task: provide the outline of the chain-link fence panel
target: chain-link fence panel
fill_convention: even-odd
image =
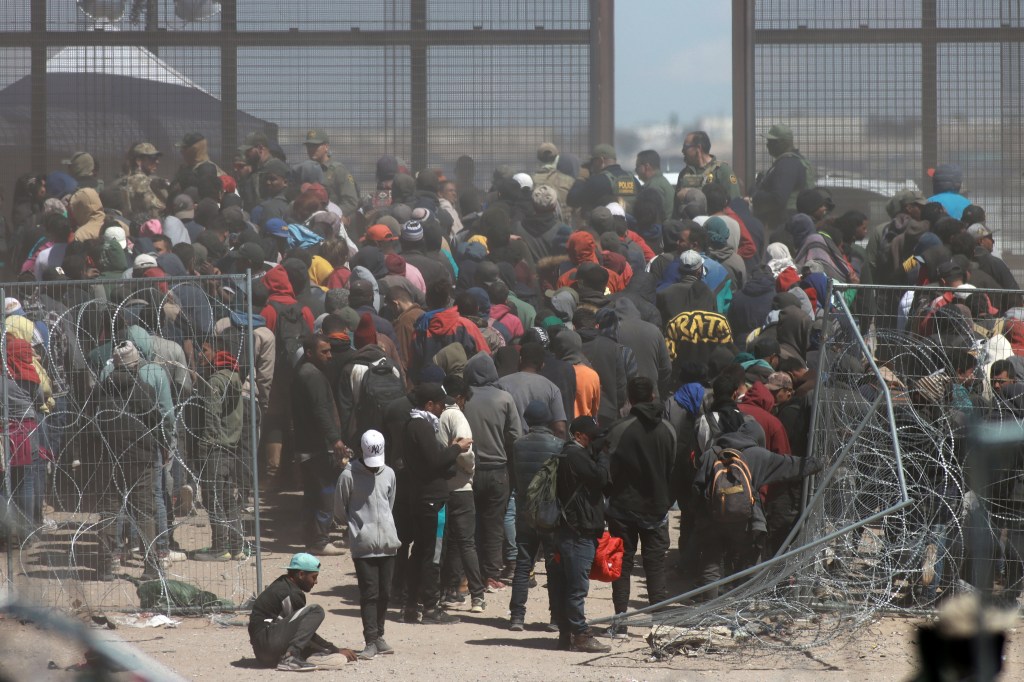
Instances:
[[[242,604],[258,590],[258,495],[254,475],[257,412],[253,401],[250,282],[244,277],[134,278],[111,277],[84,281],[2,285],[5,301],[2,319],[6,331],[0,352],[6,368],[2,390],[4,410],[4,478],[5,562],[0,564],[12,589],[23,601],[66,609],[139,610],[171,612],[228,609]],[[225,288],[239,293],[230,308],[225,302]]]

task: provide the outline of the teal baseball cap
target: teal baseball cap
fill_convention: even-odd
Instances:
[[[289,564],[286,568],[288,570],[299,570],[307,572],[319,572],[321,567],[321,562],[315,557],[308,553],[301,552],[293,555]]]

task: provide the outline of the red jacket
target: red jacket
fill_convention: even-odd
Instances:
[[[738,408],[741,412],[754,418],[765,432],[765,448],[778,454],[788,455],[792,454],[788,436],[781,421],[770,412],[776,403],[774,397],[763,383],[756,381],[749,389],[738,404]]]
[[[275,331],[277,312],[270,303],[275,302],[283,304],[293,304],[297,303],[293,290],[285,270],[282,265],[276,265],[262,277],[262,281],[269,291],[268,304],[261,310],[260,314],[265,319],[268,330]],[[311,334],[314,324],[314,317],[307,306],[303,306],[302,313]]]

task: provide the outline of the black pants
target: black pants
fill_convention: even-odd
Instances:
[[[655,528],[644,528],[632,522],[627,522],[608,516],[607,520],[609,534],[622,539],[624,551],[621,577],[612,583],[612,596],[615,613],[624,613],[628,608],[631,586],[631,576],[638,544],[642,545],[642,563],[646,578],[649,604],[656,604],[667,598],[665,566],[670,542],[667,522]]]
[[[541,534],[520,515],[517,519],[516,537],[517,545],[517,556],[509,607],[512,620],[525,621],[526,609],[529,587],[529,576],[534,567],[537,556],[543,550],[546,572],[550,583],[553,569],[554,537],[550,532]],[[549,610],[553,615],[554,611],[549,590]]]
[[[445,546],[445,556],[442,583],[447,588],[458,587],[461,575],[465,574],[472,597],[483,597],[486,588],[481,574],[475,539],[476,517],[473,490],[453,491],[449,496],[446,511]]]
[[[329,541],[329,535],[334,519],[334,501],[337,479],[340,473],[332,458],[325,454],[314,454],[311,458],[300,463],[302,476],[304,509],[306,517],[306,542],[308,547],[322,549]]]
[[[723,577],[723,564],[726,576],[747,568],[752,551],[753,540],[745,522],[741,524],[706,524],[701,526],[697,532],[698,543],[701,553],[701,585],[706,585],[716,581]],[[715,588],[702,594],[702,599],[709,600],[718,596],[719,590]]]
[[[395,556],[384,556],[386,557],[353,558],[360,595],[360,611],[363,627],[363,635],[365,643],[371,643],[384,636],[385,623],[395,562]]]
[[[412,547],[406,570],[406,593],[405,606],[406,610],[413,610],[419,602],[427,612],[437,608],[440,597],[440,569],[442,558],[444,528],[446,520],[444,503],[418,501],[413,503],[410,510],[413,527]]]
[[[477,517],[476,541],[480,568],[484,581],[498,578],[503,568],[504,520],[510,489],[507,468],[489,470],[475,470],[473,487]]]
[[[314,604],[308,604],[293,615],[290,620],[272,623],[251,637],[251,643],[255,656],[260,663],[274,667],[288,651],[297,652],[303,659],[323,650],[322,639],[316,636],[316,631],[325,619],[325,612],[321,606]]]

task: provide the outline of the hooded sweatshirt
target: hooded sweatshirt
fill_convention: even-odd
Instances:
[[[85,241],[99,237],[106,218],[99,195],[94,188],[83,188],[73,194],[69,204],[69,216],[76,227],[74,241]]]
[[[574,330],[562,330],[552,342],[552,350],[559,359],[571,365],[574,371],[574,399],[572,413],[574,417],[585,416],[591,416],[596,419],[600,410],[602,392],[600,378],[582,351],[582,339]]]
[[[416,322],[413,343],[413,369],[420,370],[441,350],[452,343],[459,343],[464,346],[467,358],[479,352],[490,353],[489,347],[476,324],[460,315],[456,307],[427,311]]]
[[[665,339],[658,327],[642,320],[639,310],[630,299],[616,299],[610,306],[618,319],[617,341],[633,351],[637,366],[637,374],[656,381],[657,396],[666,396],[670,385],[671,361]]]
[[[290,305],[297,304],[289,278],[285,269],[278,264],[272,268],[262,277],[262,281],[269,291],[268,304],[259,312],[266,322],[266,326],[273,331],[276,329],[277,311],[270,303],[277,303],[281,305]],[[302,316],[306,321],[309,331],[312,332],[314,321],[314,317],[308,307],[302,306]]]
[[[335,516],[340,523],[349,525],[348,541],[353,558],[365,558],[394,556],[401,545],[392,512],[395,503],[397,486],[395,472],[386,465],[370,470],[360,458],[349,463],[339,477],[335,497]]]
[[[659,402],[634,404],[628,417],[617,423],[608,434],[608,445],[610,452],[610,483],[608,491],[609,500],[607,514],[622,521],[637,523],[646,528],[652,528],[662,523],[669,508],[675,500],[670,485],[676,452],[676,436],[673,428],[664,419],[664,406]]]
[[[775,405],[775,399],[767,387],[759,380],[752,384],[738,404],[738,408],[741,412],[754,418],[761,427],[765,434],[765,448],[779,454],[790,455],[791,451],[788,435],[779,419],[771,413]]]
[[[476,470],[494,470],[506,467],[508,454],[512,443],[523,435],[520,418],[513,397],[497,385],[498,375],[492,357],[481,352],[470,358],[466,365],[463,376],[469,386],[473,388],[473,396],[466,404],[464,413],[472,431],[474,441],[473,446],[476,453]]]
[[[730,448],[741,452],[744,461],[750,470],[752,487],[755,491],[770,483],[794,481],[819,472],[823,469],[821,460],[816,457],[801,458],[777,454],[757,445],[753,439],[741,432],[722,433],[701,456],[692,485],[691,493],[696,503],[694,507],[698,524],[710,524],[710,512],[708,504],[699,504],[699,500],[707,501],[707,487],[713,476],[714,464],[721,449]],[[751,530],[765,530],[764,514],[759,496],[755,495],[755,507]]]

